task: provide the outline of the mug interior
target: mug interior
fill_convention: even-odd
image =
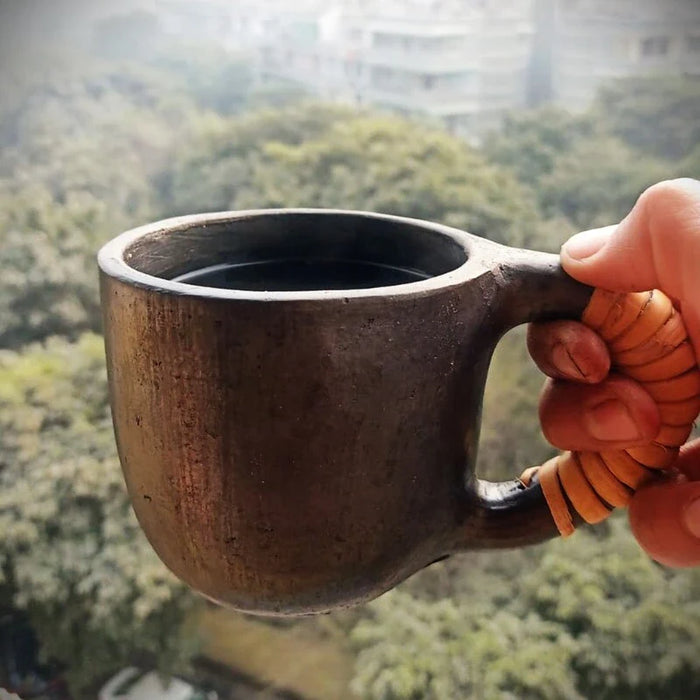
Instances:
[[[468,260],[467,250],[457,239],[417,222],[376,215],[350,212],[269,211],[221,218],[202,217],[200,222],[147,232],[131,242],[124,251],[124,263],[137,271],[164,279],[201,287],[215,287],[227,289],[279,291],[342,289],[363,289],[400,285],[435,277],[455,270]]]

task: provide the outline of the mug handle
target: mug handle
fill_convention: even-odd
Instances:
[[[650,444],[627,449],[601,452],[564,452],[540,466],[527,468],[517,480],[499,483],[477,480],[475,491],[478,504],[463,531],[467,547],[512,547],[539,542],[559,535],[568,537],[583,523],[594,524],[606,519],[615,508],[626,506],[636,489],[672,466],[682,445],[688,439],[700,410],[700,370],[681,315],[667,296],[658,290],[624,293],[591,288],[575,281],[562,270],[557,256],[527,251],[512,251],[508,260],[497,267],[493,275],[496,284],[495,305],[505,321],[500,334],[521,323],[562,318],[576,319],[596,331],[605,342],[611,357],[611,371],[638,381],[657,403],[661,420],[661,430]]]

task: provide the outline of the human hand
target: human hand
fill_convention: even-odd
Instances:
[[[571,276],[586,284],[615,291],[640,291],[657,288],[666,293],[681,312],[700,364],[700,181],[685,179],[658,183],[645,192],[621,224],[578,234],[565,243],[560,254],[563,267]],[[534,361],[549,376],[540,401],[540,417],[544,434],[552,444],[562,449],[598,451],[616,449],[652,442],[661,425],[654,401],[635,381],[610,373],[610,359],[602,338],[582,324],[570,320],[530,325],[527,344]],[[700,565],[700,439],[683,447],[672,474],[642,487],[631,500],[629,513],[632,532],[649,556],[666,565],[678,567]]]

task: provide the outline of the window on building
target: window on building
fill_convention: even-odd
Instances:
[[[663,56],[668,54],[670,42],[669,37],[659,36],[643,38],[641,44],[641,53],[642,57],[648,57]]]
[[[698,35],[692,35],[687,37],[687,49],[692,52],[700,53],[700,34]]]
[[[422,80],[423,84],[423,88],[427,90],[433,89],[435,85],[435,76],[429,75],[425,75]]]

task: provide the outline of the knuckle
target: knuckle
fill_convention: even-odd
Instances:
[[[661,181],[647,188],[640,197],[640,203],[652,209],[693,205],[697,206],[700,202],[700,181],[689,178],[679,178]]]
[[[700,248],[700,181],[684,178],[662,181],[648,188],[641,196],[639,202],[642,218],[647,220],[650,240],[657,265],[659,260],[666,261],[665,267],[673,269],[682,261],[695,260]],[[657,273],[661,278],[661,273],[657,267]],[[671,282],[669,289],[674,286]]]

